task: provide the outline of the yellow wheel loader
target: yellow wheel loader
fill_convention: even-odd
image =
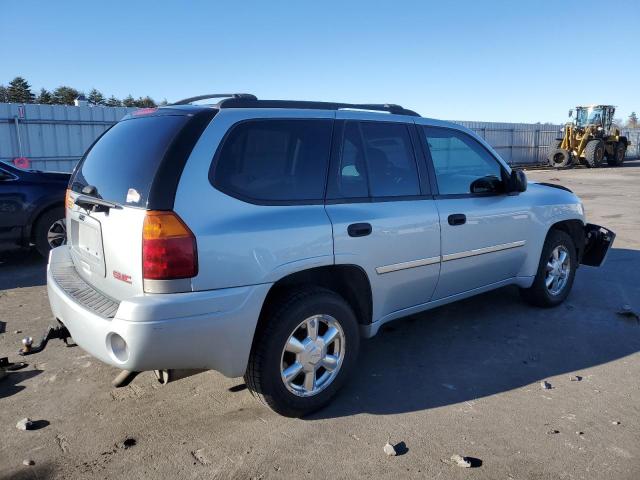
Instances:
[[[612,123],[616,107],[609,105],[576,106],[576,115],[574,120],[567,123],[562,130],[562,138],[555,139],[549,147],[547,159],[550,166],[560,168],[580,163],[590,167],[599,167],[605,158],[610,166],[619,166],[623,164],[629,142],[626,137],[621,135],[620,127]],[[573,117],[573,110],[569,110],[569,118]]]

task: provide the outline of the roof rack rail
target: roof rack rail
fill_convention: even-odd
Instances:
[[[201,95],[180,100],[171,104],[172,105],[186,105],[196,101],[208,99],[219,98],[231,98],[244,99],[257,100],[257,97],[254,95],[246,93],[229,93],[225,94],[209,94]]]
[[[255,96],[249,95],[241,96],[229,96],[217,104],[219,109],[226,108],[287,108],[310,109],[339,110],[347,109],[360,110],[380,111],[388,113],[420,117],[420,115],[414,111],[406,109],[399,105],[393,104],[356,104],[332,102],[308,101],[286,100],[258,100]]]

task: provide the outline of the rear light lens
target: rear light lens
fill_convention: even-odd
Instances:
[[[165,280],[196,277],[198,267],[196,242],[195,237],[183,221],[174,212],[164,211],[148,211],[144,220],[143,233],[143,246],[142,250],[143,262],[143,275],[144,279]]]
[[[71,191],[70,189],[66,189],[65,198],[65,207],[66,209],[70,209],[72,208],[74,203],[73,198],[71,198]]]

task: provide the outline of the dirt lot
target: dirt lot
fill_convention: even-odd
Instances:
[[[611,227],[619,236],[604,268],[581,267],[568,302],[553,310],[539,310],[523,304],[515,288],[506,288],[397,322],[364,345],[357,374],[329,408],[305,420],[281,418],[253,400],[240,379],[228,379],[211,371],[161,387],[150,372],[139,376],[130,387],[115,390],[109,384],[118,371],[94,360],[79,348],[68,348],[56,341],[44,353],[29,358],[29,367],[0,381],[0,478],[325,478],[620,479],[640,479],[640,322],[615,314],[625,303],[640,312],[640,162],[630,162],[624,168],[612,169],[528,172],[530,179],[566,184],[583,198],[590,221]],[[0,355],[18,361],[15,353],[24,334],[38,336],[52,320],[45,291],[45,263],[33,253],[5,252],[0,265]],[[462,469],[447,462],[456,453],[478,459],[476,468]],[[404,455],[387,458],[382,449],[389,438],[394,443],[404,442]],[[37,431],[18,431],[15,423],[26,416],[39,421]],[[540,381],[549,381],[554,388],[543,391]],[[33,459],[35,466],[23,466],[24,459]]]

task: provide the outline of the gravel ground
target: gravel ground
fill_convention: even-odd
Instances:
[[[0,380],[0,479],[89,478],[326,478],[621,479],[640,479],[640,322],[615,314],[625,303],[640,312],[640,162],[630,162],[623,168],[583,169],[527,172],[531,179],[566,184],[583,198],[589,220],[612,228],[619,236],[604,268],[581,268],[568,301],[553,310],[538,310],[522,303],[515,288],[505,288],[393,323],[364,345],[355,377],[328,408],[305,420],[282,418],[254,401],[239,379],[230,379],[209,371],[162,387],[149,372],[141,375],[128,388],[112,389],[109,382],[119,372],[91,358],[78,347],[66,347],[56,340],[41,354],[28,358],[29,366]],[[0,355],[18,361],[15,353],[24,334],[38,337],[52,320],[45,287],[45,263],[33,252],[4,252],[0,258]],[[37,430],[19,431],[15,424],[26,416],[36,421]],[[455,454],[472,458],[472,468],[461,468],[449,459]],[[382,450],[388,439],[401,454],[390,458]],[[542,389],[541,381],[548,381],[553,388]],[[33,460],[36,465],[24,466],[23,460]]]

